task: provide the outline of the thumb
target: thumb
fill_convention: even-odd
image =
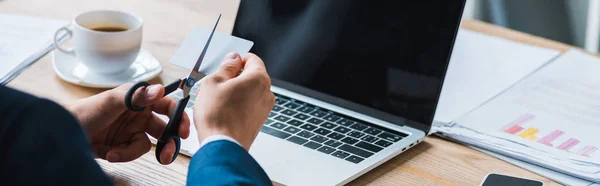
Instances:
[[[136,105],[141,106],[145,106],[150,105],[161,99],[163,96],[165,91],[163,85],[159,84],[156,84],[145,87],[139,88],[134,94],[133,99],[133,103]]]
[[[239,74],[243,67],[243,63],[239,54],[237,53],[228,53],[224,58],[219,68],[213,75],[218,76],[226,80],[233,78],[239,75]]]

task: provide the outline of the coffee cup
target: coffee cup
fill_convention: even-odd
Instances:
[[[117,11],[103,10],[82,13],[76,16],[70,25],[58,29],[54,36],[54,43],[58,51],[75,57],[87,67],[90,72],[95,72],[103,74],[113,74],[122,72],[129,68],[136,59],[140,50],[142,41],[142,30],[143,20],[139,17],[129,13]],[[73,48],[64,48],[58,41],[63,32],[66,32],[68,39],[72,39]]]

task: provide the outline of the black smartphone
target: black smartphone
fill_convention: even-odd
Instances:
[[[509,186],[507,185],[514,186],[544,186],[544,183],[540,181],[528,179],[517,177],[505,175],[498,174],[494,173],[489,173],[484,179],[480,185],[481,186]]]

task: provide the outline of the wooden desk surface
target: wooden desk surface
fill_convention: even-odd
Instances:
[[[210,27],[217,12],[224,14],[217,31],[228,33],[232,30],[239,0],[68,0],[0,0],[0,13],[6,13],[69,20],[79,13],[97,9],[106,9],[121,10],[136,13],[144,19],[144,38],[143,47],[152,52],[163,64],[163,72],[153,82],[157,83],[170,81],[186,74],[186,70],[169,64],[169,60],[185,37],[197,26]],[[391,160],[353,181],[351,185],[477,185],[488,172],[504,173],[541,180],[550,185],[558,185],[550,180],[459,144],[446,141],[436,137],[427,137],[425,142]],[[185,185],[189,157],[181,156],[172,165],[162,166],[155,162],[154,152],[150,151],[138,160],[127,163],[112,164],[101,160],[98,161],[109,175],[114,178],[119,185]],[[105,90],[80,87],[63,81],[52,71],[51,54],[42,58],[9,83],[8,86],[63,103],[96,94]],[[468,29],[521,42],[564,51],[572,47],[564,44],[472,20],[463,21],[462,28]]]

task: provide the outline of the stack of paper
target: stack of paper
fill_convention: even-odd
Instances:
[[[65,21],[53,20],[30,17],[10,15],[0,15],[0,84],[5,84],[21,72],[22,70],[30,65],[48,52],[53,49],[52,41],[55,31],[69,22]]]
[[[600,182],[600,138],[596,135],[600,130],[600,68],[600,59],[575,50],[571,50],[484,104],[455,120],[452,124],[437,129],[447,137],[501,154],[594,182]]]
[[[480,105],[486,101],[492,98],[518,81],[539,68],[559,55],[559,51],[524,44],[467,30],[459,30],[444,83],[434,119],[437,124],[446,124]]]

